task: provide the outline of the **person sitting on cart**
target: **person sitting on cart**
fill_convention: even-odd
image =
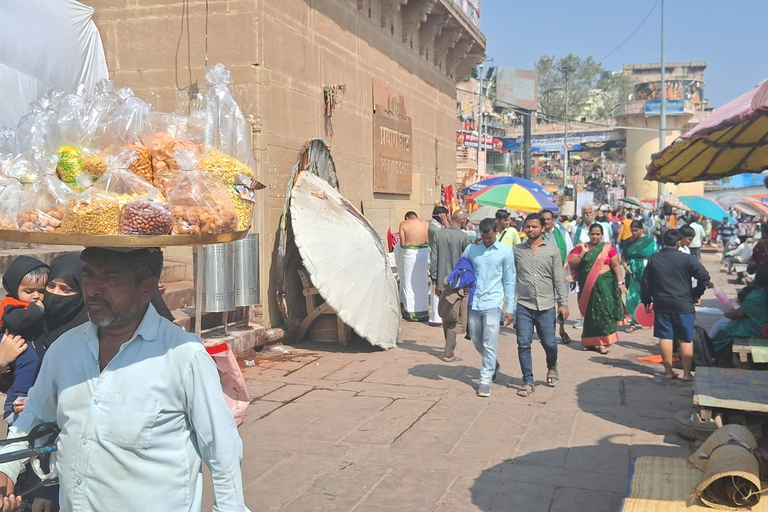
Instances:
[[[114,512],[148,510],[201,511],[202,479],[201,461],[205,461],[212,475],[215,510],[246,512],[241,479],[242,442],[221,390],[217,368],[198,338],[161,317],[150,303],[164,264],[160,249],[139,249],[128,252],[89,247],[80,255],[84,262],[82,290],[89,321],[61,335],[43,358],[42,368],[20,416],[9,431],[8,439],[24,437],[39,423],[54,422],[60,427],[57,466],[60,477],[60,505],[63,510],[107,510]],[[14,494],[14,482],[25,466],[20,460],[0,464],[0,485],[3,512],[11,512],[21,506],[21,498]],[[17,442],[1,447],[0,455],[27,448],[29,443]]]

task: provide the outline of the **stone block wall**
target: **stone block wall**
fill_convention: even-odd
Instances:
[[[208,33],[208,64],[220,62],[233,67],[234,93],[252,124],[258,179],[269,187],[259,193],[255,230],[261,234],[262,296],[265,300],[265,317],[273,326],[281,322],[273,303],[274,283],[270,285],[276,233],[285,198],[287,182],[301,146],[312,137],[324,138],[334,154],[341,192],[363,212],[382,236],[391,228],[395,230],[406,211],[414,210],[427,219],[440,194],[440,185],[454,184],[456,173],[455,140],[456,115],[455,80],[446,71],[448,55],[435,56],[434,43],[419,42],[419,32],[404,37],[401,15],[394,16],[382,27],[382,0],[207,0],[86,0],[95,10],[94,19],[102,35],[110,73],[118,86],[131,85],[139,96],[150,99],[157,109],[186,113],[200,105],[189,93],[204,88],[206,22]],[[373,152],[372,79],[380,78],[410,98],[413,123],[413,190],[411,196],[373,194]],[[331,118],[332,136],[324,116],[323,86],[345,85],[343,100]]]

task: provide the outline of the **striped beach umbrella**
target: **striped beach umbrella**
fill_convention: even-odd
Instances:
[[[544,209],[548,209],[556,213],[561,209],[554,203],[542,194],[531,190],[518,184],[506,184],[486,188],[469,196],[468,200],[480,205],[485,205],[519,211],[534,212]]]

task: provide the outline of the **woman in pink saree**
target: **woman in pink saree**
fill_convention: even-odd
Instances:
[[[622,276],[617,251],[611,244],[602,242],[603,228],[599,223],[593,223],[589,231],[590,242],[576,246],[568,260],[571,271],[575,273],[579,286],[579,308],[584,320],[584,326],[582,334],[582,345],[585,350],[597,350],[603,354],[608,353],[608,347],[618,340],[616,327],[627,322],[628,318],[621,296],[627,293]]]

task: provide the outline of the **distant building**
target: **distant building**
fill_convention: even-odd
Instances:
[[[704,96],[704,71],[707,66],[707,61],[693,61],[689,62],[672,62],[664,64],[666,73],[665,79],[667,96],[667,101],[681,101],[690,102],[694,110],[706,110],[708,104]],[[635,88],[632,100],[638,101],[643,100],[660,101],[661,89],[660,85],[661,79],[661,63],[651,63],[649,64],[635,64],[623,66],[622,73],[630,76],[635,84]]]

